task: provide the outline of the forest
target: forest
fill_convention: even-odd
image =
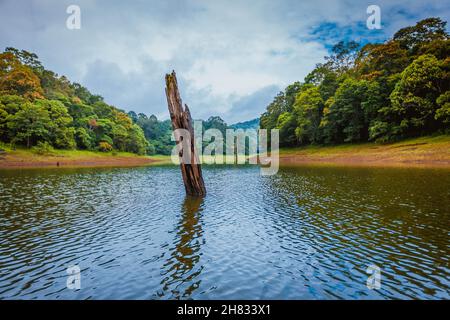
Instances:
[[[100,95],[92,94],[88,89],[77,83],[70,82],[65,76],[61,76],[43,67],[36,54],[13,48],[7,48],[0,55],[0,141],[15,146],[23,146],[45,152],[52,149],[76,149],[108,152],[116,150],[149,155],[158,154],[167,155],[171,153],[174,143],[171,139],[172,129],[170,120],[158,120],[155,115],[148,116],[142,113],[137,114],[133,111],[126,112],[105,102]],[[214,116],[203,122],[203,129],[216,128],[224,133],[228,126],[220,117]]]
[[[92,94],[84,87],[77,83],[72,83],[64,76],[59,76],[55,73],[43,67],[36,54],[13,48],[6,48],[4,52],[0,54],[0,139],[5,143],[9,143],[14,146],[23,145],[29,148],[36,145],[44,149],[56,148],[61,149],[80,149],[106,151],[118,150],[141,154],[146,154],[149,148],[149,144],[145,137],[144,132],[125,112],[104,102],[101,96]]]
[[[325,62],[318,64],[305,78],[303,82],[292,83],[275,97],[260,118],[261,128],[280,130],[280,145],[286,147],[314,144],[335,144],[371,141],[383,143],[411,137],[440,133],[449,133],[450,123],[450,48],[449,35],[446,31],[446,22],[438,18],[428,18],[419,22],[414,26],[403,28],[396,32],[392,38],[384,43],[360,45],[354,41],[340,42],[335,45],[330,56],[325,57]]]
[[[353,41],[339,42],[332,48],[332,52],[307,75],[303,82],[294,82],[274,98],[260,118],[229,126],[219,116],[213,116],[203,122],[203,129],[216,128],[223,132],[228,128],[249,128],[280,129],[280,146],[291,147],[312,144],[335,144],[371,141],[384,143],[411,137],[440,133],[449,133],[450,121],[450,44],[445,22],[438,18],[428,18],[396,32],[392,38],[384,43],[360,45]],[[108,152],[116,150],[142,154],[170,154],[174,144],[171,140],[171,120],[160,121],[155,115],[136,114],[133,110],[128,112],[106,103],[101,95],[93,94],[83,86],[44,68],[36,54],[13,48],[7,48],[0,55],[0,142],[29,148],[52,149],[76,149]]]

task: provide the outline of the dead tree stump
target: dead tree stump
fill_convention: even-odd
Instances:
[[[173,70],[172,73],[165,76],[166,84],[166,94],[168,106],[175,138],[179,153],[179,158],[181,171],[186,192],[186,194],[194,196],[201,196],[206,194],[206,190],[203,179],[201,167],[195,145],[194,130],[191,115],[187,105],[183,106],[179,91],[175,72]],[[190,134],[187,141],[182,140],[187,138],[179,133],[181,132],[176,129],[183,129]]]

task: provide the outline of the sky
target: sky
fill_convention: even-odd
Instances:
[[[295,81],[300,81],[328,54],[331,46],[341,40],[353,40],[363,43],[384,41],[400,28],[411,25],[424,18],[436,16],[448,21],[450,14],[450,4],[444,0],[415,1],[409,0],[314,0],[310,1],[292,0],[162,0],[158,1],[74,0],[0,0],[0,50],[10,46],[36,53],[45,67],[85,86],[93,93],[102,95],[106,102],[124,110],[153,114],[162,119],[168,119],[167,104],[164,89],[164,75],[175,69],[183,100],[189,107],[194,118],[205,119],[213,115],[219,115],[229,124],[258,117],[277,93]],[[366,25],[368,5],[378,5],[381,10],[381,30],[369,30]],[[65,24],[69,14],[65,12],[69,5],[79,5],[81,12],[81,29],[68,29]]]

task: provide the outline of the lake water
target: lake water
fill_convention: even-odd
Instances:
[[[179,168],[174,166],[155,166],[142,168],[29,170],[0,172],[0,299],[319,299],[388,299],[393,298],[450,299],[450,171],[437,169],[304,167],[282,167],[276,176],[262,176],[256,166],[203,167],[208,194],[200,199],[185,197]],[[81,267],[81,290],[66,289],[67,268],[74,265]],[[369,275],[366,270],[371,264],[381,268],[381,289],[369,290],[365,284]]]

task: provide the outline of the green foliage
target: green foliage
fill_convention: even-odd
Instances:
[[[289,145],[295,143],[296,139],[295,129],[296,127],[296,121],[295,117],[292,113],[288,112],[283,112],[278,118],[276,129],[280,129],[280,145],[283,146]]]
[[[41,143],[45,143],[52,147],[62,149],[73,149],[77,148],[89,150],[101,149],[107,151],[111,148],[120,151],[127,151],[142,154],[146,153],[148,144],[143,131],[138,125],[134,125],[132,120],[127,114],[104,102],[101,96],[91,94],[88,90],[79,84],[70,82],[66,77],[60,76],[49,70],[45,70],[35,54],[26,51],[8,47],[0,56],[0,140],[16,144],[24,144],[29,147]]]
[[[5,109],[5,107],[4,105],[0,103],[0,139],[2,140],[6,140],[7,130],[7,123],[8,113]]]
[[[5,49],[5,53],[10,53],[14,55],[22,64],[27,66],[37,71],[42,71],[43,67],[39,60],[37,55],[33,53],[29,52],[25,50],[20,50],[20,51],[16,49],[11,47],[8,47]]]
[[[405,48],[413,52],[419,49],[425,43],[431,42],[435,40],[448,40],[449,37],[445,30],[446,22],[441,20],[440,18],[427,18],[417,23],[415,26],[411,26],[401,29],[394,34],[393,40],[399,43],[401,47]]]
[[[279,118],[282,113],[287,112],[291,113],[293,110],[295,101],[297,94],[301,91],[302,83],[296,82],[286,88],[284,92],[280,92],[274,99],[272,103],[267,107],[267,111],[261,115],[260,120],[260,124],[261,128],[265,129],[269,129],[276,128],[279,123]],[[294,139],[291,141],[295,141],[295,134],[289,134],[290,139]]]
[[[175,142],[171,142],[172,126],[170,120],[159,121],[156,116],[152,115],[149,117],[142,113],[137,114],[131,112],[131,117],[138,126],[142,129],[144,136],[149,143],[146,147],[147,154],[155,154],[170,155]]]
[[[438,130],[438,124],[436,121],[436,112],[438,108],[436,101],[442,92],[442,87],[445,86],[445,81],[450,81],[450,79],[445,79],[444,71],[441,63],[437,58],[432,55],[423,55],[416,59],[403,71],[401,80],[397,84],[390,97],[391,101],[391,108],[382,111],[393,116],[394,120],[393,124],[402,136],[413,136],[418,134],[429,133]]]
[[[42,98],[43,90],[41,86],[39,77],[35,74],[31,68],[21,63],[19,58],[10,52],[5,52],[0,54],[0,94],[9,94],[22,96],[29,100],[32,100],[36,98]]]
[[[296,101],[294,105],[295,114],[297,117],[297,127],[295,130],[296,137],[301,144],[308,143],[319,143],[321,139],[320,124],[324,106],[324,102],[321,96],[319,87],[311,86],[297,95]]]
[[[368,139],[368,115],[374,111],[369,108],[375,107],[368,100],[369,83],[365,80],[356,80],[352,78],[348,78],[340,85],[336,92],[332,101],[329,105],[327,114],[325,115],[326,125],[323,125],[326,135],[332,135],[324,138],[328,141],[337,143],[348,142],[358,142]]]
[[[130,133],[126,141],[127,149],[127,151],[135,153],[140,154],[140,155],[147,154],[149,150],[149,144],[145,137],[143,130],[138,126],[139,125],[133,124],[130,130]]]
[[[113,143],[114,143],[112,138],[105,134],[104,134],[97,140],[100,142],[105,142],[111,145],[113,145]]]
[[[56,148],[65,149],[73,149],[76,147],[75,138],[74,140],[75,129],[72,125],[73,121],[72,117],[69,114],[67,109],[60,101],[52,100],[36,100],[35,104],[47,110],[51,121],[51,125],[49,129],[49,137],[50,141]]]
[[[389,123],[377,120],[374,120],[372,124],[369,129],[369,140],[370,140],[381,143],[388,142],[386,141],[392,140],[391,133],[391,131]]]
[[[48,139],[49,134],[49,130],[52,126],[51,120],[48,111],[40,105],[32,104],[31,102],[27,102],[22,105],[20,110],[14,114],[7,117],[7,126],[10,132],[9,136],[13,137],[11,141],[14,144],[24,142],[28,148],[39,141]]]
[[[370,79],[391,75],[397,73],[401,73],[406,66],[410,63],[411,59],[406,49],[402,48],[398,42],[394,41],[389,41],[382,44],[366,44],[359,52],[356,61],[356,66],[355,71],[363,77]]]
[[[392,39],[380,44],[368,44],[361,48],[354,42],[340,42],[333,47],[331,56],[325,57],[325,62],[317,65],[305,78],[305,84],[296,83],[295,102],[292,106],[287,101],[287,90],[280,92],[268,106],[266,112],[261,115],[261,128],[280,130],[280,145],[285,146],[293,146],[305,144],[330,144],[368,141],[387,142],[411,136],[428,134],[439,131],[448,131],[450,123],[450,58],[450,41],[445,29],[446,23],[438,18],[428,18],[417,23],[416,25],[399,30]]]
[[[341,41],[333,46],[332,51],[332,55],[325,57],[326,62],[325,67],[339,75],[349,71],[352,68],[357,56],[358,52],[359,44],[354,41],[345,42]]]
[[[109,152],[113,150],[113,149],[112,145],[107,142],[103,141],[102,141],[99,143],[98,150],[104,152]]]
[[[47,142],[45,142],[39,141],[36,146],[32,147],[32,151],[37,154],[40,155],[52,155],[56,152],[55,151],[51,144]]]
[[[450,92],[448,89],[446,92],[439,96],[438,100],[437,98],[437,103],[440,108],[436,110],[435,120],[440,120],[445,124],[450,124]]]
[[[89,132],[86,128],[80,127],[76,129],[75,136],[76,144],[78,148],[92,150],[95,143],[95,139]]]
[[[203,121],[202,126],[203,126],[203,130],[207,130],[212,128],[217,129],[222,132],[222,133],[225,137],[226,131],[226,130],[228,127],[224,120],[217,116],[213,116],[209,118],[208,119],[207,121]]]
[[[288,146],[368,141],[387,142],[411,136],[448,131],[450,126],[450,40],[445,28],[447,23],[438,18],[430,18],[419,21],[416,25],[401,29],[386,43],[368,44],[361,48],[353,41],[336,43],[323,63],[318,64],[304,79],[304,83],[294,82],[276,96],[259,119],[251,123],[265,129],[280,129],[280,145]],[[133,152],[139,154],[170,154],[174,145],[171,139],[172,129],[170,120],[159,121],[155,115],[148,116],[131,111],[127,114],[105,102],[101,96],[93,94],[86,88],[44,68],[34,53],[7,47],[0,55],[0,141],[4,143],[21,144],[31,147],[40,143],[45,143],[54,148]],[[228,126],[220,117],[212,117],[202,122],[203,130],[215,128],[224,133]]]
[[[255,130],[260,128],[260,119],[258,118],[254,118],[256,119],[248,120],[250,121],[239,122],[230,126],[230,128],[235,129],[241,129],[245,130],[250,129],[255,129]]]

